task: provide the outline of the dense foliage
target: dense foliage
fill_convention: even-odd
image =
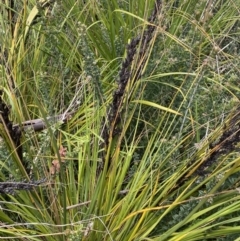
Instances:
[[[239,20],[240,0],[198,0],[148,0],[144,1],[98,0],[35,0],[6,0],[1,3],[0,34],[0,192],[0,239],[9,240],[148,240],[156,241],[187,240],[236,240],[240,237],[239,152],[239,88],[238,83],[239,67]]]

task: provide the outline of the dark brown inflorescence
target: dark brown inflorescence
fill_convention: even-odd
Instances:
[[[240,107],[238,107],[234,115],[231,119],[228,125],[229,126],[225,125],[223,132],[219,139],[213,143],[210,143],[209,148],[210,149],[209,153],[210,153],[208,158],[199,166],[196,172],[197,174],[201,175],[206,173],[206,169],[217,161],[220,156],[226,155],[237,149],[237,144],[239,144],[240,142]]]
[[[15,191],[18,190],[31,190],[35,187],[47,181],[44,179],[42,180],[26,182],[0,182],[0,193],[11,194],[11,195],[15,194]]]
[[[122,63],[121,69],[119,73],[118,86],[117,90],[113,94],[113,98],[112,103],[109,110],[107,118],[108,126],[105,127],[103,131],[103,138],[107,146],[108,144],[110,135],[112,138],[119,132],[118,128],[121,118],[120,118],[123,99],[128,82],[131,77],[134,84],[139,78],[140,80],[142,73],[142,69],[145,62],[140,60],[144,59],[144,56],[147,50],[149,43],[153,36],[154,31],[156,27],[153,22],[155,22],[160,8],[161,2],[160,0],[157,0],[153,11],[151,15],[148,19],[149,24],[143,34],[139,35],[132,39],[130,43],[126,47],[127,52],[126,57]],[[137,62],[141,63],[136,70],[134,74],[131,70],[134,58],[137,58]],[[138,53],[137,48],[139,48]]]
[[[178,181],[175,188],[171,191],[175,190],[184,184],[186,180],[187,180],[191,177],[196,175],[200,176],[204,176],[208,174],[210,172],[209,167],[213,166],[213,165],[218,163],[219,159],[220,158],[229,154],[234,151],[235,151],[239,150],[238,145],[240,142],[240,107],[239,107],[234,111],[233,116],[228,117],[228,123],[227,123],[223,126],[223,130],[221,136],[216,140],[209,140],[210,144],[209,145],[209,150],[207,154],[207,157],[202,161],[200,165],[196,163],[196,156],[193,157],[191,162],[189,163],[188,167],[193,166],[194,170],[191,169],[190,172],[185,173]],[[194,166],[195,162],[196,164],[194,169]]]
[[[1,89],[0,92],[0,124],[2,123],[5,129],[9,134],[14,144],[16,149],[17,149],[17,153],[21,161],[22,161],[22,153],[21,140],[21,130],[19,126],[14,127],[12,122],[11,122],[9,118],[10,110],[6,103],[2,100],[2,95],[3,93]]]
[[[229,118],[229,124],[225,124],[222,134],[219,138],[218,140],[208,140],[210,141],[209,148],[210,149],[207,158],[201,162],[200,166],[196,162],[196,156],[194,156],[192,160],[189,164],[188,167],[194,167],[189,171],[187,172],[180,177],[176,183],[175,187],[170,190],[170,192],[173,192],[182,186],[190,178],[197,175],[200,176],[204,176],[210,173],[210,171],[208,168],[212,166],[218,162],[220,157],[230,154],[230,153],[239,149],[237,146],[240,142],[240,107],[238,107],[234,112],[234,116]],[[195,168],[194,166],[195,162],[196,164]]]

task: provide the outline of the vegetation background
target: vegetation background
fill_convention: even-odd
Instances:
[[[0,2],[0,86],[1,90],[0,107],[0,193],[0,240],[90,240],[147,241],[240,240],[240,204],[239,105],[240,0],[147,0],[143,1],[101,0],[6,0]],[[39,132],[33,129],[38,119],[44,124]]]

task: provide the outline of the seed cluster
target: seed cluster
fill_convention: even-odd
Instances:
[[[134,83],[141,78],[143,66],[144,66],[144,56],[147,50],[149,42],[151,41],[154,31],[156,27],[153,22],[155,22],[161,5],[161,1],[157,0],[153,11],[151,15],[148,19],[149,24],[143,34],[137,36],[130,41],[126,48],[126,57],[122,63],[121,69],[119,73],[118,86],[117,90],[114,90],[112,103],[109,110],[107,120],[110,126],[105,127],[104,132],[103,138],[107,146],[108,144],[110,135],[112,137],[116,135],[116,134],[120,132],[118,125],[120,124],[121,117],[121,109],[124,95],[126,91],[126,88],[130,78],[132,78],[133,83]],[[132,68],[134,57],[137,58],[137,62],[141,63],[135,71],[135,74],[133,74]],[[139,52],[136,51],[139,46]]]
[[[41,180],[26,182],[27,181],[20,182],[0,182],[0,193],[4,193],[13,195],[14,194],[16,190],[31,190],[35,187],[45,182],[47,180],[43,179]]]
[[[231,119],[228,125],[229,126],[225,126],[222,134],[219,139],[215,142],[214,143],[210,143],[209,147],[210,149],[210,154],[208,158],[201,164],[196,172],[200,175],[205,174],[207,168],[216,162],[220,156],[227,155],[233,151],[237,149],[236,145],[240,143],[240,108],[239,106],[236,110],[234,115]]]
[[[202,176],[204,176],[210,172],[208,168],[217,163],[221,157],[230,154],[231,152],[239,150],[238,146],[240,142],[240,107],[239,107],[234,111],[233,115],[228,118],[228,124],[227,122],[223,128],[223,130],[221,136],[216,140],[209,140],[210,144],[209,145],[209,152],[207,158],[204,160],[202,162],[194,171],[190,170],[191,175],[187,172],[178,180],[177,184],[172,191],[176,190],[178,188],[183,185],[188,178],[195,175]],[[188,166],[189,167],[195,166],[194,165],[196,161],[196,156],[194,156]]]
[[[10,110],[10,109],[6,103],[2,100],[2,95],[3,93],[1,89],[0,92],[0,124],[2,123],[5,129],[9,134],[14,144],[16,149],[17,149],[17,153],[21,161],[23,159],[22,154],[22,150],[21,143],[20,138],[21,140],[21,130],[19,126],[13,126],[12,120],[11,122],[9,118]]]

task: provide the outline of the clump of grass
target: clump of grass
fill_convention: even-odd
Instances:
[[[238,35],[233,29],[237,28],[239,3],[229,1],[212,3],[204,0],[198,3],[198,12],[192,7],[194,2],[180,1],[163,2],[151,0],[131,3],[114,0],[110,1],[71,1],[41,2],[35,6],[22,1],[6,7],[1,24],[7,35],[2,36],[1,87],[4,91],[3,100],[11,105],[11,112],[6,107],[2,109],[1,133],[5,142],[10,143],[8,152],[0,145],[1,166],[0,175],[2,181],[9,180],[10,173],[13,180],[23,180],[14,187],[25,189],[0,196],[1,206],[0,215],[2,222],[0,230],[4,240],[110,240],[231,240],[239,231],[239,159],[237,150],[239,144],[238,107],[233,112],[234,100],[238,99],[235,74],[234,61],[238,62],[239,58],[226,42],[230,37],[236,46]],[[46,124],[46,130],[39,132],[21,130],[20,145],[23,149],[21,159],[17,153],[19,144],[15,142],[12,127],[39,118]],[[37,180],[44,179],[45,183],[27,191],[25,187],[35,182],[28,179]],[[48,116],[65,116],[67,121],[50,122]],[[230,103],[224,111],[219,103],[221,98]],[[29,171],[21,164],[28,161]],[[17,20],[9,24],[13,16]],[[224,82],[231,75],[229,82]],[[224,115],[231,110],[230,115]]]

